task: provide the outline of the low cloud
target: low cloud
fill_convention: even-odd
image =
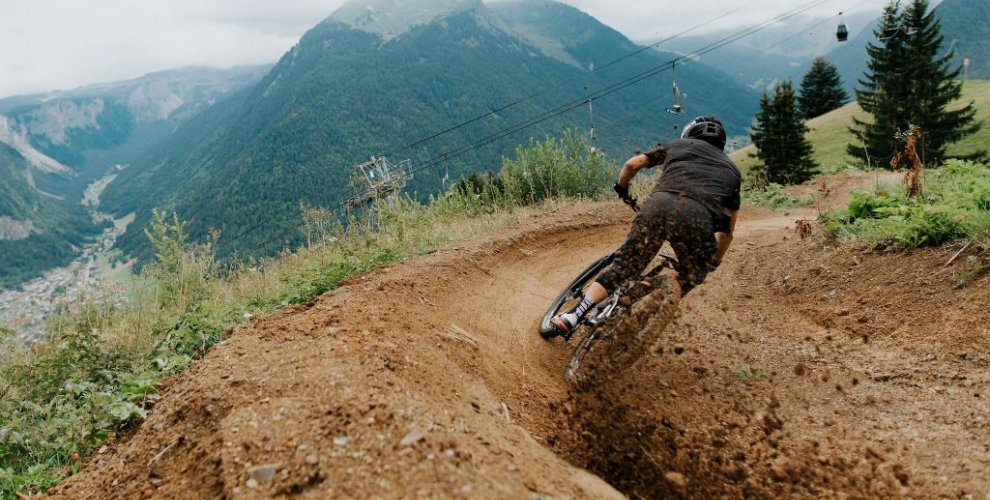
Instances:
[[[137,77],[150,72],[191,65],[226,67],[241,65],[272,63],[297,42],[300,36],[343,4],[344,0],[170,0],[166,2],[123,0],[34,0],[4,3],[0,24],[0,96],[73,88],[82,85]],[[708,30],[753,24],[803,4],[802,0],[724,0],[699,6],[689,2],[645,0],[626,0],[618,8],[613,0],[564,0],[638,41],[672,34],[748,3],[754,3],[752,7],[712,24]],[[828,7],[812,10],[814,14],[829,15]],[[884,0],[866,0],[879,6]]]

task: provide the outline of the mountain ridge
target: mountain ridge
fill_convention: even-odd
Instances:
[[[298,221],[299,203],[334,208],[347,194],[352,165],[389,150],[419,163],[527,120],[624,78],[667,64],[667,55],[643,53],[603,71],[590,71],[585,67],[626,56],[635,45],[625,37],[574,8],[549,3],[554,15],[541,19],[530,17],[529,32],[536,26],[548,33],[568,33],[564,27],[585,26],[559,39],[557,58],[516,31],[500,29],[526,14],[532,4],[518,3],[492,8],[483,4],[442,17],[390,38],[349,26],[331,16],[306,33],[257,85],[191,121],[168,143],[161,146],[119,176],[106,190],[107,204],[118,214],[138,211],[138,222],[119,240],[127,252],[138,252],[145,242],[139,228],[154,206],[175,209],[190,222],[191,235],[204,236],[212,227],[231,237],[249,226],[258,231],[239,240],[236,249],[251,252]],[[667,76],[648,80],[594,103],[599,146],[618,157],[674,136],[673,127],[691,118],[665,114],[672,98]],[[694,63],[677,70],[693,91],[686,105],[691,114],[720,114],[741,135],[756,108],[757,96],[744,87],[725,83],[719,72]],[[518,135],[484,149],[473,150],[434,169],[415,174],[408,191],[422,197],[439,189],[445,176],[454,179],[471,171],[499,169],[500,159],[526,140]],[[590,127],[587,107],[581,107],[526,131],[532,136],[557,135],[565,126]],[[456,123],[464,123],[484,114],[488,117],[407,151],[404,146]]]

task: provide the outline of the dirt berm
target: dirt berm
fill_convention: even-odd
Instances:
[[[168,380],[148,419],[131,435],[119,439],[51,493],[70,498],[354,497],[591,498],[630,497],[990,497],[990,286],[985,275],[966,276],[965,255],[946,267],[956,248],[876,255],[824,248],[821,242],[797,240],[792,225],[801,214],[781,215],[746,207],[733,249],[724,266],[681,302],[679,316],[662,336],[657,352],[591,393],[574,394],[561,378],[571,345],[541,340],[535,329],[547,303],[587,263],[615,247],[623,239],[631,215],[616,202],[568,206],[484,238],[447,245],[421,258],[356,278],[309,304],[250,321],[188,370]]]

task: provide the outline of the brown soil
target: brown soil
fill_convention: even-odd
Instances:
[[[451,244],[417,260],[364,275],[306,305],[250,321],[185,372],[168,380],[150,417],[132,434],[91,458],[81,472],[50,492],[65,497],[418,497],[600,498],[619,497],[990,497],[990,325],[987,320],[990,278],[975,273],[962,289],[955,288],[966,271],[965,256],[946,266],[955,249],[923,250],[891,255],[865,255],[794,237],[793,220],[808,215],[745,209],[734,246],[723,267],[686,298],[653,354],[589,392],[572,392],[561,376],[571,345],[541,339],[535,329],[546,305],[582,267],[622,242],[630,216],[620,205],[609,203],[568,207],[481,239]],[[841,176],[832,185],[855,184]]]

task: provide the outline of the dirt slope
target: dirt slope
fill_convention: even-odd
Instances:
[[[986,311],[990,290],[986,276],[974,276],[965,289],[957,290],[959,264],[944,268],[952,249],[872,257],[796,240],[790,224],[797,216],[747,209],[727,263],[681,303],[680,316],[664,335],[656,353],[593,393],[574,394],[560,376],[571,347],[560,341],[544,342],[534,331],[545,306],[578,270],[622,241],[630,216],[618,203],[570,206],[482,239],[448,245],[413,262],[369,273],[305,306],[251,321],[189,370],[169,380],[160,401],[137,431],[90,460],[81,472],[51,492],[64,497],[233,497],[306,496],[581,498],[685,496],[832,496],[989,497],[990,489],[990,331]]]

